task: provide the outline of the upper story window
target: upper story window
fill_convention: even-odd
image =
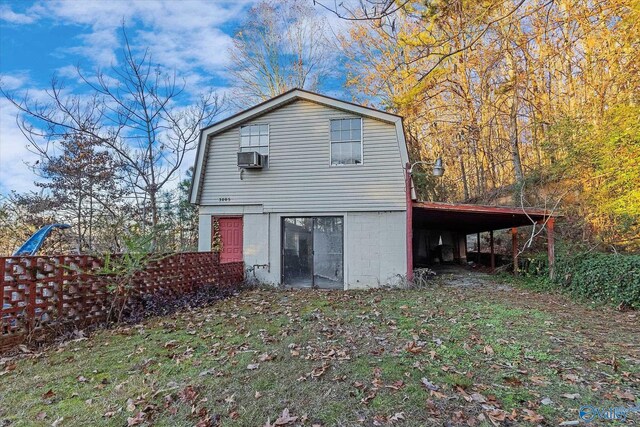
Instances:
[[[269,124],[253,124],[249,125],[241,126],[240,131],[240,152],[256,151],[263,155],[269,155]]]
[[[362,164],[362,118],[349,118],[347,119],[333,119],[330,121],[331,159],[331,165],[345,165]]]

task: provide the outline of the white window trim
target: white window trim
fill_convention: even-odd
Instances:
[[[356,167],[364,165],[364,140],[363,136],[364,130],[364,121],[363,117],[359,116],[351,117],[334,117],[330,118],[328,123],[329,147],[329,167]],[[360,152],[360,156],[361,162],[352,164],[332,164],[332,145],[333,141],[331,139],[331,120],[343,120],[345,119],[360,119],[361,123],[360,145],[361,149]]]
[[[266,125],[267,127],[267,135],[268,139],[267,144],[267,153],[266,155],[270,162],[270,134],[271,136],[270,128],[270,124],[268,123],[263,123],[257,122],[259,123],[255,123],[245,124],[238,127],[238,136],[239,140],[238,145],[238,152],[242,152],[243,147],[242,146],[242,133],[241,129],[244,127],[248,127],[256,125]],[[250,147],[245,147],[248,148],[252,148]]]

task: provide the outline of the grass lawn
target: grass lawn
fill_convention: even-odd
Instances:
[[[571,303],[567,298],[489,283],[481,286],[460,287],[442,286],[419,290],[385,290],[341,292],[253,290],[208,307],[148,320],[140,325],[97,332],[87,339],[77,340],[22,359],[4,360],[0,366],[0,426],[41,426],[145,425],[168,426],[218,425],[263,426],[267,424],[340,426],[363,425],[557,425],[562,421],[577,420],[580,405],[631,406],[640,395],[640,315]],[[625,425],[640,424],[640,414],[630,414]]]

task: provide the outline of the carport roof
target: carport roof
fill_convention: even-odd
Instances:
[[[521,226],[532,225],[532,221],[539,222],[543,221],[550,217],[556,217],[561,216],[548,210],[540,208],[530,208],[459,204],[452,204],[436,202],[413,202],[413,228],[419,228],[445,230],[462,232],[468,234],[504,229]]]

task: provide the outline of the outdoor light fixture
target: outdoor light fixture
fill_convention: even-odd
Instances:
[[[445,170],[442,159],[443,158],[439,157],[433,162],[427,161],[417,161],[412,164],[409,170],[409,174],[411,174],[414,166],[418,164],[431,165],[433,166],[432,175],[436,177],[443,177]]]
[[[438,157],[435,161],[433,168],[432,174],[436,177],[440,177],[444,175],[445,169],[443,165],[442,157]]]

